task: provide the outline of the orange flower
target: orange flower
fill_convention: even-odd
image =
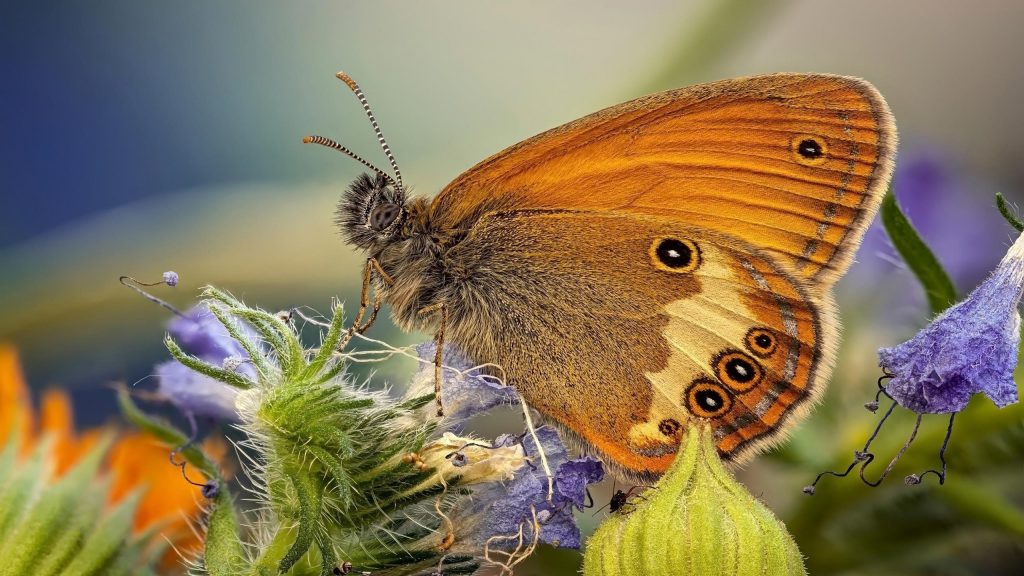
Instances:
[[[22,454],[26,453],[45,436],[53,443],[50,463],[51,481],[70,469],[104,434],[114,433],[115,440],[107,455],[102,473],[111,477],[110,506],[134,491],[141,490],[142,495],[133,520],[136,534],[153,527],[180,552],[195,550],[199,543],[188,522],[199,515],[202,498],[197,487],[190,484],[183,478],[180,470],[168,463],[169,448],[153,438],[142,433],[119,431],[109,427],[97,428],[78,433],[74,428],[71,402],[66,392],[51,389],[43,394],[40,413],[35,414],[16,351],[10,346],[0,342],[0,447],[14,435],[21,437]],[[199,472],[190,470],[190,477],[200,484],[206,480]],[[176,553],[171,550],[163,565],[176,564]],[[224,452],[223,443],[212,447],[212,452]]]

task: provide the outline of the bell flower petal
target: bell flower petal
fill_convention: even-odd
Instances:
[[[1012,376],[1017,363],[1020,340],[1020,317],[1017,306],[1024,290],[1024,235],[1020,235],[993,273],[964,300],[946,310],[911,339],[894,347],[879,349],[880,365],[892,376],[884,390],[901,406],[919,413],[950,413],[962,411],[974,394],[982,393],[1000,407],[1018,402],[1018,391]]]

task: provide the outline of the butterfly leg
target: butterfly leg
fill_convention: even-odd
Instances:
[[[340,342],[337,349],[342,351],[355,334],[364,334],[375,322],[382,304],[382,293],[379,287],[373,291],[374,295],[371,309],[370,292],[375,273],[387,286],[393,284],[393,280],[382,268],[376,258],[368,257],[366,263],[363,274],[360,305],[353,323],[345,337]],[[363,320],[368,309],[372,310],[369,318],[364,325]]]
[[[437,417],[443,417],[444,413],[441,395],[441,383],[443,352],[445,340],[445,332],[449,317],[447,305],[443,302],[427,306],[419,310],[416,314],[423,315],[438,311],[440,314],[439,326],[435,336],[435,356],[434,360],[435,374],[435,396],[437,407]]]

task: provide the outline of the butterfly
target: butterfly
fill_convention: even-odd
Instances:
[[[501,377],[575,445],[606,460],[620,477],[649,482],[669,468],[688,425],[695,420],[710,422],[721,458],[738,462],[781,440],[822,393],[836,357],[838,326],[831,286],[844,274],[888,186],[896,147],[895,125],[886,102],[872,85],[857,78],[818,74],[775,74],[726,80],[659,93],[616,105],[535,136],[487,158],[452,181],[434,199],[408,197],[398,167],[360,88],[349,76],[339,73],[362,103],[395,174],[391,176],[330,139],[317,136],[305,140],[337,148],[373,170],[352,182],[338,206],[338,224],[350,244],[369,253],[365,288],[372,274],[399,327],[432,331],[478,363],[500,367]]]

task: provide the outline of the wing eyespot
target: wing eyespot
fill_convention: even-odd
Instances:
[[[716,357],[712,365],[720,381],[734,391],[739,392],[746,392],[756,387],[763,377],[763,370],[757,361],[749,355],[737,350],[726,350]]]
[[[664,435],[670,437],[675,437],[681,427],[680,423],[677,420],[670,418],[659,421],[658,430]]]
[[[655,239],[648,251],[655,267],[661,270],[676,273],[687,273],[692,272],[700,266],[701,260],[701,253],[699,247],[692,240],[670,237],[661,237]]]
[[[796,161],[801,164],[811,166],[816,166],[825,162],[828,158],[828,145],[826,141],[823,137],[805,134],[801,134],[796,136],[791,140],[790,147]]]
[[[731,393],[723,386],[708,379],[700,378],[691,383],[685,393],[685,403],[691,413],[700,418],[717,418],[727,413],[731,409],[733,401]]]
[[[745,337],[745,344],[748,350],[756,356],[763,358],[768,358],[776,351],[778,344],[776,336],[771,330],[756,327],[749,330]]]

